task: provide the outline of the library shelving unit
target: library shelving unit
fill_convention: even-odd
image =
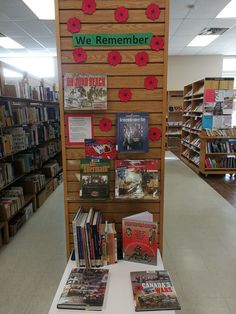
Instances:
[[[110,0],[93,2],[92,12],[87,15],[82,4],[86,5],[86,1],[80,1],[56,0],[56,7],[58,62],[60,85],[60,100],[62,135],[63,170],[64,178],[65,204],[67,251],[68,258],[74,247],[72,221],[79,207],[83,207],[85,211],[92,207],[101,212],[104,220],[115,222],[118,236],[118,247],[121,239],[121,226],[122,218],[133,214],[147,210],[151,212],[158,223],[159,241],[159,248],[162,253],[163,235],[163,207],[164,185],[164,166],[165,136],[156,141],[149,141],[149,151],[145,153],[128,153],[118,154],[118,159],[158,159],[159,167],[160,200],[118,200],[114,198],[114,161],[111,162],[111,176],[110,198],[106,200],[86,200],[80,198],[79,183],[77,177],[80,167],[80,159],[85,157],[84,147],[80,145],[71,147],[66,144],[65,129],[64,123],[66,114],[70,112],[64,108],[63,87],[63,78],[66,73],[95,74],[107,74],[108,95],[107,110],[93,112],[94,138],[108,137],[114,137],[116,133],[116,112],[149,112],[149,128],[158,127],[163,135],[166,131],[166,88],[167,66],[168,36],[168,16],[169,0],[146,1],[140,0],[121,1]],[[164,39],[164,48],[152,47],[144,42],[139,45],[129,44],[123,46],[118,43],[112,45],[94,45],[90,43],[82,47],[84,52],[82,56],[83,62],[80,61],[81,53],[78,58],[73,58],[73,52],[76,53],[76,44],[72,42],[73,31],[68,31],[67,25],[68,19],[77,18],[77,25],[81,25],[77,35],[92,34],[95,38],[98,33],[115,37],[119,35],[124,37],[128,34],[150,33]],[[121,88],[129,88],[132,92],[132,99],[127,102],[121,102],[118,95]],[[158,16],[153,19],[149,18],[145,9],[154,2],[160,9]],[[109,118],[112,122],[112,129],[105,133],[99,129],[99,121],[103,118]],[[155,76],[158,80],[158,87],[152,90],[145,88],[144,81],[149,76]],[[109,64],[108,55],[111,51],[119,52],[122,59],[116,66]],[[119,8],[128,13],[126,20],[121,23],[114,12]],[[139,52],[149,59],[146,65],[142,66],[137,58]],[[74,113],[82,113],[75,110]]]
[[[52,91],[49,86],[46,87],[38,81],[39,86],[31,87],[30,82],[31,77],[26,73],[16,68],[1,62],[0,65],[0,81],[1,85],[0,92],[0,244],[9,242],[9,233],[12,237],[25,221],[29,219],[33,212],[37,210],[56,187],[61,179],[61,157],[60,126],[59,105],[56,92]],[[5,69],[13,71],[23,77],[16,79],[5,77]],[[32,82],[36,83],[36,78],[32,78]]]
[[[168,99],[168,104],[167,125],[166,131],[167,143],[167,149],[179,149],[180,147],[181,138],[182,122],[182,118],[183,96],[183,91],[177,90],[175,91],[168,91]]]
[[[211,173],[214,174],[220,174],[224,173],[220,170],[218,172],[216,167],[214,171],[209,171],[204,168],[206,155],[207,141],[205,137],[205,133],[202,129],[203,104],[204,102],[204,93],[206,89],[233,89],[234,79],[230,78],[206,78],[195,82],[184,87],[183,114],[182,126],[181,147],[180,152],[182,161],[183,161],[193,170],[198,173],[201,171],[202,173],[207,174]],[[225,172],[229,174],[229,171]]]

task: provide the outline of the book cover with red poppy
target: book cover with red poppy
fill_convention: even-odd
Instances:
[[[108,159],[113,160],[111,159],[116,159],[116,146],[115,139],[107,138],[101,138],[97,139],[85,139],[85,152],[86,158],[91,159]]]
[[[105,199],[109,197],[109,178],[110,160],[95,160],[81,159],[80,162],[80,197],[84,199]]]
[[[115,160],[115,198],[124,199],[159,199],[158,169],[158,164],[157,160]]]
[[[130,273],[131,277],[131,282],[132,286],[134,303],[135,307],[135,311],[149,311],[180,310],[181,308],[175,289],[171,280],[169,272],[165,270],[155,270],[151,271],[138,271]]]
[[[122,153],[143,152],[148,152],[148,113],[144,112],[129,112],[127,113],[117,113],[116,118],[117,133],[116,134],[117,144],[117,148],[118,152]]]
[[[158,242],[157,229],[158,231],[157,222],[153,222],[153,215],[147,211],[141,213],[130,216],[122,219],[122,230],[123,252],[123,259],[127,261],[142,263],[146,264],[157,265],[157,254]]]
[[[64,78],[64,108],[67,110],[107,110],[107,76],[103,74],[87,74],[69,73],[65,73]]]

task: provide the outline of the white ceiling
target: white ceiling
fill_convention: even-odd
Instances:
[[[170,0],[170,16],[169,55],[210,55],[214,54],[221,55],[236,55],[236,19],[215,19],[216,16],[231,0]],[[40,21],[21,0],[0,0],[0,33],[12,38],[26,48],[21,51],[17,50],[7,50],[0,47],[0,56],[9,56],[13,53],[44,54],[56,54],[56,43],[55,36],[54,21]],[[191,40],[205,27],[229,27],[229,30],[205,48],[197,47],[186,47]],[[187,6],[192,4],[196,6],[190,10]]]

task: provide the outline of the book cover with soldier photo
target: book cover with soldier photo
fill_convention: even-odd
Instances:
[[[158,246],[157,223],[153,221],[153,215],[147,211],[127,217],[122,219],[122,237],[123,259],[127,261],[142,263],[146,264],[157,265],[157,250]]]
[[[139,271],[130,273],[132,286],[135,309],[135,311],[149,311],[180,310],[181,307],[177,298],[176,292],[169,275],[168,271],[164,270],[158,270],[154,271]]]
[[[82,159],[80,162],[80,197],[87,199],[104,199],[109,197],[109,175],[110,161],[101,159],[94,160]]]
[[[108,276],[109,270],[107,269],[85,269],[73,268],[65,285],[57,305],[57,309],[75,309],[80,310],[101,311],[103,306]]]
[[[65,110],[107,110],[107,76],[103,74],[87,74],[69,73],[65,73],[64,78],[64,106]]]
[[[159,199],[158,168],[158,164],[157,160],[115,160],[115,198],[128,199]]]
[[[117,113],[116,123],[117,127],[117,142],[118,152],[122,153],[133,152],[148,152],[148,113],[142,112],[137,113],[135,112],[131,112],[129,113]]]

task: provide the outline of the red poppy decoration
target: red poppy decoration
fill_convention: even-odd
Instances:
[[[120,7],[116,9],[114,13],[115,20],[120,23],[123,23],[127,21],[129,17],[129,12],[127,8],[123,7]]]
[[[93,14],[96,10],[96,4],[95,0],[83,0],[82,6],[82,10],[84,13],[89,15],[93,15]]]
[[[75,62],[80,63],[82,63],[86,61],[87,59],[87,55],[83,48],[75,48],[73,52],[73,57]]]
[[[146,66],[149,61],[149,56],[146,52],[142,51],[143,52],[138,52],[135,56],[135,61],[138,66]]]
[[[151,4],[147,7],[146,12],[145,12],[148,19],[153,20],[153,21],[158,19],[160,15],[161,11],[158,5],[154,3]]]
[[[126,102],[130,101],[132,97],[132,93],[130,89],[128,88],[122,88],[124,89],[120,89],[119,92],[119,97],[121,102]]]
[[[67,22],[67,27],[68,31],[72,33],[76,33],[80,32],[81,26],[80,20],[75,17],[74,18],[70,18]]]
[[[158,51],[164,47],[164,39],[161,37],[157,36],[153,36],[153,37],[150,43],[150,46],[152,50]]]
[[[161,136],[161,132],[158,128],[154,127],[153,127],[149,129],[148,133],[148,137],[151,141],[155,141],[159,140]]]
[[[149,90],[153,90],[157,88],[158,85],[158,81],[156,77],[154,76],[149,76],[144,79],[144,84],[145,88]]]
[[[99,122],[99,129],[102,131],[107,132],[111,130],[112,126],[112,121],[110,119],[106,118],[102,118]]]
[[[114,66],[115,66],[121,63],[122,58],[121,54],[117,51],[112,51],[108,53],[108,60],[109,64],[113,65]]]

